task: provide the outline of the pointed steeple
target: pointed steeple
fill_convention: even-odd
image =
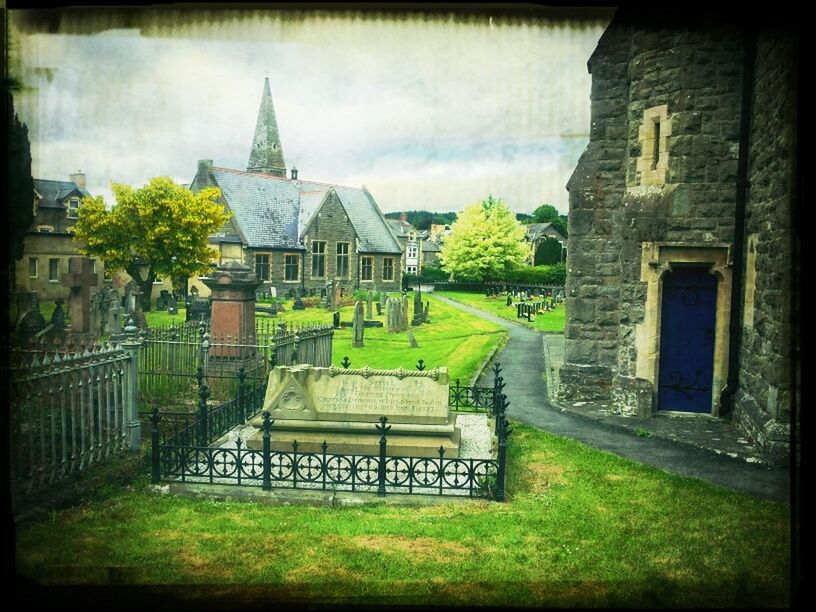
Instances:
[[[247,171],[272,174],[286,178],[286,170],[270,88],[268,77],[264,81],[264,88],[248,164]]]

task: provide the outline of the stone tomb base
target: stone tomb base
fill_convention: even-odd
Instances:
[[[437,457],[440,446],[445,449],[445,458],[458,458],[461,435],[448,406],[449,381],[446,368],[423,371],[324,368],[301,365],[292,367],[279,366],[270,373],[263,411],[269,411],[274,422],[272,426],[271,445],[274,451],[292,451],[292,440],[298,440],[298,452],[322,452],[321,444],[326,441],[328,454],[355,454],[378,455],[380,435],[375,428],[381,416],[388,416],[387,455]],[[260,430],[245,442],[250,449],[261,449],[263,417],[259,415],[250,422]]]

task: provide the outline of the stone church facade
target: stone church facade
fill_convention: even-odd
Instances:
[[[559,398],[566,402],[613,397],[617,413],[649,417],[659,412],[692,413],[732,418],[770,462],[785,462],[790,455],[790,441],[798,426],[799,381],[798,303],[799,246],[796,228],[798,41],[789,28],[767,26],[749,29],[711,20],[682,21],[669,17],[649,19],[619,10],[587,64],[592,77],[590,141],[567,186],[570,200],[566,296],[565,363],[560,372]]]
[[[402,249],[373,197],[365,186],[358,188],[299,179],[296,167],[287,175],[268,78],[265,82],[254,138],[246,171],[214,166],[212,160],[200,160],[191,188],[195,193],[206,187],[215,187],[221,190],[221,202],[233,216],[210,241],[220,261],[238,261],[250,267],[271,291],[273,287],[278,296],[293,295],[296,291],[319,296],[330,282],[338,284],[346,294],[358,289],[400,291],[402,278]],[[193,282],[203,296],[209,294]]]

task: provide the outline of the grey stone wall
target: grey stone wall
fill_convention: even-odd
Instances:
[[[735,418],[768,458],[776,462],[783,462],[789,455],[791,408],[798,414],[798,385],[794,375],[800,352],[799,335],[795,330],[798,319],[799,289],[798,284],[799,264],[797,230],[794,222],[796,165],[797,67],[796,42],[787,31],[768,31],[761,33],[758,39],[751,133],[749,192],[746,215],[746,235],[757,234],[755,291],[745,298],[753,301],[753,320],[743,328],[740,350],[739,386],[735,403]]]
[[[567,263],[568,274],[565,287],[567,320],[565,328],[565,363],[560,372],[559,397],[563,400],[608,397],[617,357],[617,341],[619,324],[620,260],[619,232],[614,231],[614,212],[620,208],[625,186],[626,131],[628,92],[627,85],[630,42],[627,29],[610,27],[602,36],[589,64],[592,75],[592,97],[590,141],[568,184],[570,206]]]

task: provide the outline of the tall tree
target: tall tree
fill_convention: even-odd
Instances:
[[[524,241],[524,229],[501,199],[494,199],[491,194],[486,200],[467,206],[452,226],[451,231],[442,248],[441,257],[443,269],[457,279],[482,281],[505,276],[511,270],[524,264],[526,253]]]
[[[195,194],[185,187],[176,184],[169,177],[157,177],[138,190],[123,184],[113,184],[112,188],[117,204],[107,211],[102,197],[83,199],[74,229],[76,238],[88,244],[83,250],[88,255],[100,256],[110,271],[124,270],[137,282],[141,290],[144,309],[149,310],[153,283],[158,277],[184,278],[208,272],[211,268],[212,251],[206,240],[230,218],[219,201],[220,189],[206,188]]]

